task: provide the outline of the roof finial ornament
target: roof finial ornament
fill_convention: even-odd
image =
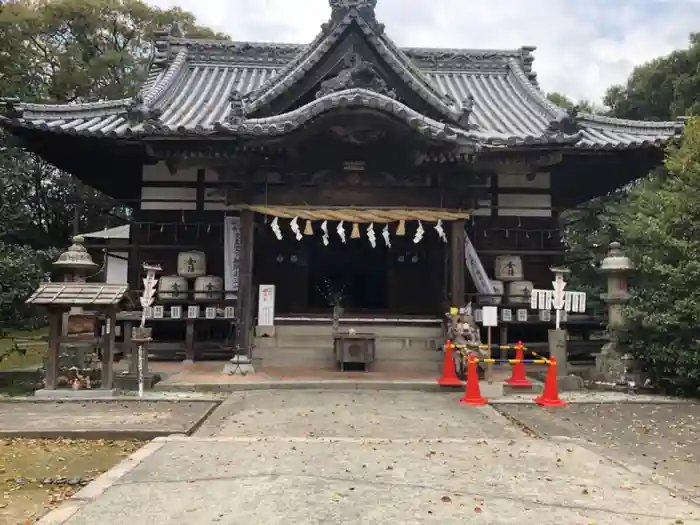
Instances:
[[[170,27],[170,36],[171,36],[175,38],[185,38],[186,34],[184,27],[184,25],[180,22],[174,22]]]
[[[557,114],[556,118],[550,121],[546,131],[551,134],[576,135],[580,130],[580,126],[577,120],[578,107],[567,109],[563,109]]]
[[[126,111],[126,116],[129,121],[142,123],[149,121],[156,123],[162,114],[161,110],[157,108],[153,108],[146,104],[142,95],[138,94],[132,98],[130,103]]]
[[[0,98],[0,115],[1,115],[9,119],[22,119],[24,111],[18,98]]]
[[[462,127],[467,128],[469,125],[469,121],[473,111],[475,102],[474,103],[474,98],[470,93],[466,98],[462,100],[461,105],[460,115],[458,119],[458,122]]]
[[[242,123],[246,116],[245,99],[243,95],[238,90],[234,88],[231,92],[228,99],[230,103],[230,110],[225,120],[230,124],[237,125]]]
[[[376,24],[375,10],[378,0],[329,0],[329,5],[331,8],[331,22],[334,24],[338,23],[343,20],[348,13],[353,9],[357,11],[366,21],[372,24]]]

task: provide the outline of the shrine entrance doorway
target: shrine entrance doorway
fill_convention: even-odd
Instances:
[[[309,264],[309,276],[308,283],[309,305],[311,311],[328,309],[336,300],[340,300],[344,310],[358,314],[386,313],[389,309],[389,250],[381,246],[372,247],[366,239],[350,239],[345,243],[337,242],[326,247],[316,239],[306,239]]]
[[[345,244],[334,235],[325,247],[318,235],[305,235],[298,242],[293,235],[287,234],[279,241],[268,228],[258,228],[255,243],[254,278],[255,285],[272,284],[276,285],[275,307],[276,315],[300,315],[311,314],[328,316],[332,313],[333,296],[339,295],[345,315],[380,318],[419,316],[440,318],[446,303],[447,245],[435,236],[427,236],[419,243],[414,243],[412,234],[391,237],[391,247],[387,247],[381,237],[377,238],[376,246],[372,247],[365,235],[358,238],[347,237]]]

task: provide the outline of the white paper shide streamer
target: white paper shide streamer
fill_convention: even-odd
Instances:
[[[391,248],[391,242],[389,229],[389,225],[387,223],[382,230],[382,236],[385,242],[385,244],[387,248]]]
[[[283,238],[281,229],[279,225],[279,219],[276,217],[272,220],[271,224],[271,228],[275,236],[278,240],[282,240],[282,238]]]
[[[445,231],[443,225],[442,220],[439,220],[434,228],[442,242],[447,244],[447,239]]]
[[[324,220],[321,226],[321,229],[323,233],[322,240],[324,246],[328,246],[329,244],[328,224],[328,220]]]
[[[371,246],[374,248],[376,247],[376,235],[374,229],[374,223],[370,223],[370,224],[367,228],[366,233],[367,231],[367,236]]]
[[[421,221],[418,221],[418,227],[415,234],[413,241],[417,245],[422,239],[424,235],[424,229]]]
[[[297,241],[300,241],[303,237],[303,236],[299,227],[298,221],[298,217],[294,217],[291,222],[290,225],[291,229],[294,234]]]
[[[344,221],[340,221],[336,227],[336,231],[341,240],[341,241],[344,245],[346,242],[346,233],[344,227]]]

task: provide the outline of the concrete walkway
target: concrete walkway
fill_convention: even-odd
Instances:
[[[613,525],[700,524],[700,507],[631,468],[574,443],[537,438],[490,407],[469,407],[457,405],[454,394],[429,394],[417,392],[311,391],[245,392],[229,397],[192,438],[174,436],[160,438],[96,481],[41,521],[40,525],[85,525],[98,522],[112,525],[297,524],[464,524],[476,524]]]
[[[176,433],[189,434],[201,425],[217,406],[219,402],[214,400],[158,401],[139,401],[132,399],[114,399],[106,401],[48,401],[8,400],[0,401],[0,437],[9,438],[38,438],[109,439],[138,439],[147,440]]]

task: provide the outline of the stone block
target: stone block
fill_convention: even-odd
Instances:
[[[120,374],[115,376],[115,385],[117,389],[132,391],[137,391],[139,383],[137,374]],[[151,390],[160,379],[159,376],[152,374],[146,374],[144,378],[144,390]]]
[[[74,399],[78,400],[101,399],[107,399],[115,397],[119,394],[116,389],[84,389],[80,390],[68,389],[41,389],[34,392],[34,397],[41,399]]]
[[[254,333],[255,337],[270,337],[274,338],[276,334],[276,326],[255,326]]]
[[[246,355],[236,355],[224,366],[223,373],[230,375],[237,375],[244,376],[255,373],[255,369],[252,363],[251,358]]]
[[[550,357],[556,359],[557,363],[557,376],[568,376],[567,332],[564,330],[558,330],[548,330],[548,341]]]
[[[566,376],[561,376],[557,378],[558,387],[560,392],[565,392],[571,391],[575,392],[584,390],[584,383],[582,378],[578,376],[574,375],[568,375]]]

